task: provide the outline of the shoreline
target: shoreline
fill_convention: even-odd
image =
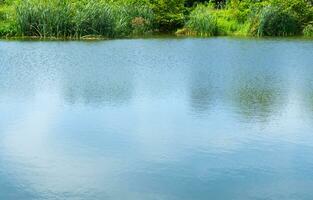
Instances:
[[[258,40],[296,40],[313,41],[313,37],[297,36],[264,36],[260,37],[256,36],[250,36],[232,35],[210,36],[209,37],[199,36],[178,35],[174,34],[154,34],[150,35],[142,36],[137,36],[121,37],[111,38],[100,36],[95,36],[91,35],[80,37],[50,37],[28,36],[16,36],[0,37],[0,41],[65,41],[63,42],[72,41],[100,41],[117,40],[121,40],[152,39],[202,39],[225,38],[229,38],[244,39],[251,40],[249,39]]]

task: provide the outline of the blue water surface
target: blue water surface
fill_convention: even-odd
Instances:
[[[164,39],[140,39],[87,42],[77,41],[0,41],[0,199],[13,200],[88,199],[125,200],[313,200],[313,41],[288,39],[252,39],[220,38],[198,39]]]

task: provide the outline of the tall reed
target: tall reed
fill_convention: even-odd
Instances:
[[[53,36],[58,37],[63,37],[67,36],[72,35],[73,31],[72,12],[71,5],[68,1],[64,0],[23,0],[17,5],[16,12],[18,32],[20,35],[31,36],[49,37]]]
[[[18,5],[16,9],[18,30],[20,35],[30,36],[51,37],[81,37],[89,35],[97,35],[107,37],[124,37],[138,33],[142,34],[151,31],[152,28],[153,14],[151,10],[148,6],[141,3],[131,2],[114,2],[106,0],[75,1],[67,0],[22,0]]]
[[[86,5],[80,6],[75,9],[75,14],[73,18],[74,26],[74,32],[75,36],[79,37],[87,35],[99,35],[108,37],[112,37],[114,34],[114,19],[112,7],[110,5],[98,0],[90,0]]]
[[[152,26],[154,18],[152,11],[148,6],[141,3],[123,3],[121,4],[117,4],[114,8],[115,30],[116,36],[126,36],[136,34],[143,34],[148,32],[152,30]]]
[[[218,30],[217,21],[216,17],[212,14],[212,9],[208,6],[203,5],[199,5],[190,13],[190,17],[185,26],[189,31],[190,32],[186,34],[194,35],[205,36],[214,36],[218,34]]]

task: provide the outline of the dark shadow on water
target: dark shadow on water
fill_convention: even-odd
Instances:
[[[266,121],[269,118],[276,112],[279,107],[280,93],[274,88],[267,88],[250,85],[245,85],[238,89],[234,97],[235,102],[237,106],[238,111],[242,116],[248,120]]]

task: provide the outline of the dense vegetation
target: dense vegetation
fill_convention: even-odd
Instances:
[[[313,0],[213,0],[209,1],[203,0],[0,0],[0,36],[26,36],[49,37],[68,37],[72,38],[93,37],[106,37],[111,38],[118,37],[141,36],[146,34],[159,33],[175,33],[179,35],[208,36],[222,35],[267,36],[286,36],[303,35],[309,37],[313,37]]]

